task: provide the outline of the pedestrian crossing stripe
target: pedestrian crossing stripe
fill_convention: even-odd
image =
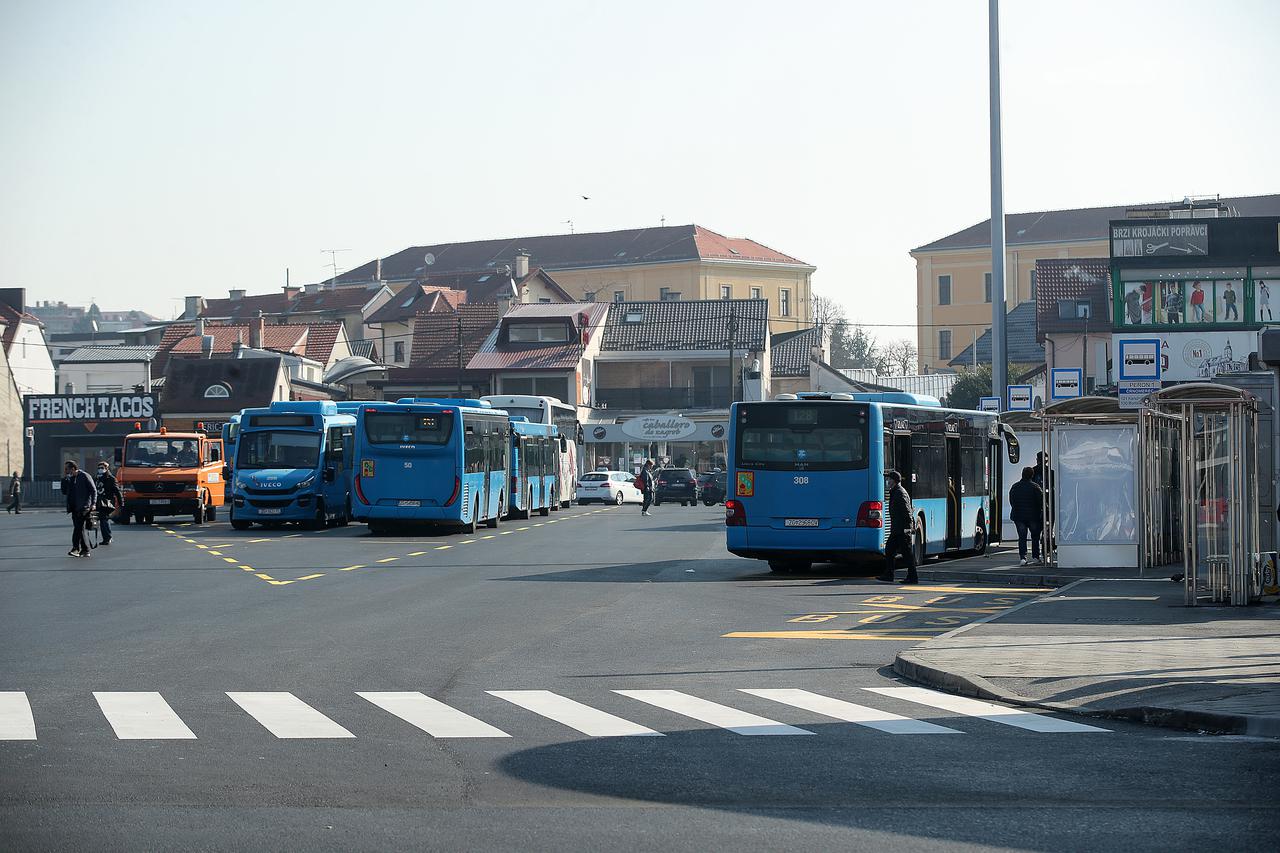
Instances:
[[[949,718],[974,719],[1037,734],[1100,733],[1110,730],[1048,715],[915,687],[860,687],[858,696],[879,697],[901,707],[886,710],[797,688],[739,688],[739,694],[889,735],[964,734],[963,730],[907,716],[908,708],[924,706]],[[347,727],[294,694],[280,691],[233,691],[224,695],[274,737],[285,740],[350,739],[357,736]],[[672,689],[619,689],[612,694],[737,735],[814,735],[812,730]],[[118,740],[191,740],[199,737],[158,691],[96,691],[91,694],[103,717]],[[510,738],[510,732],[424,693],[409,691],[356,692],[358,697],[436,739]],[[492,690],[488,695],[590,737],[664,736],[664,732],[619,715],[548,690]],[[28,696],[24,691],[0,691],[0,741],[37,741],[38,727]]]

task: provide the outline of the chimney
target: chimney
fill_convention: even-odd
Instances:
[[[5,303],[20,313],[25,312],[25,288],[2,288],[0,291],[0,303]]]
[[[291,301],[301,292],[302,288],[290,285],[283,286],[283,291],[288,301]]]
[[[382,260],[380,257],[376,259],[373,280],[379,282],[382,280]]]
[[[196,319],[194,333],[195,336],[203,338],[205,336],[206,326],[205,318],[201,317]]]
[[[309,294],[313,294],[317,292],[321,289],[321,285],[318,283],[313,283],[303,286],[304,293]]]
[[[235,301],[245,298],[246,290],[242,289],[229,289],[229,296],[230,300]]]
[[[529,264],[530,256],[526,250],[520,248],[515,257],[515,265],[514,276],[517,280],[522,279],[529,274]]]
[[[193,319],[200,315],[202,306],[202,298],[199,296],[186,296],[184,311],[181,319]]]
[[[214,343],[215,339],[213,335],[203,335],[201,338],[201,349],[202,357],[210,360],[213,356]]]
[[[257,316],[253,318],[249,321],[249,344],[251,348],[260,349],[263,347],[263,341],[265,326],[265,320],[260,311]]]

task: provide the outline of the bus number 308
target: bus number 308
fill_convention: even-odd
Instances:
[[[796,485],[805,485],[809,484],[810,478],[807,476],[797,476],[793,478],[793,483]]]

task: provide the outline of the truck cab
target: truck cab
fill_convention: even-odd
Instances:
[[[217,508],[224,505],[226,484],[223,475],[225,460],[223,439],[205,434],[200,423],[195,431],[170,432],[162,426],[157,432],[135,432],[126,436],[117,456],[117,479],[123,498],[123,504],[118,513],[120,523],[151,523],[156,516],[190,515],[195,524],[215,520]]]

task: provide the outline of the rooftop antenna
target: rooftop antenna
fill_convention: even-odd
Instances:
[[[338,266],[336,262],[336,255],[341,252],[347,252],[352,250],[348,248],[343,248],[339,249],[330,249],[322,250],[322,254],[328,253],[331,256],[329,266],[331,267],[333,275],[333,283],[336,287],[336,279],[338,275]]]
[[[571,218],[562,222],[562,224],[568,224],[570,227],[570,233],[573,234],[574,232],[574,222]]]
[[[665,215],[662,215],[660,219],[660,225],[665,228],[665,219],[666,219]]]

